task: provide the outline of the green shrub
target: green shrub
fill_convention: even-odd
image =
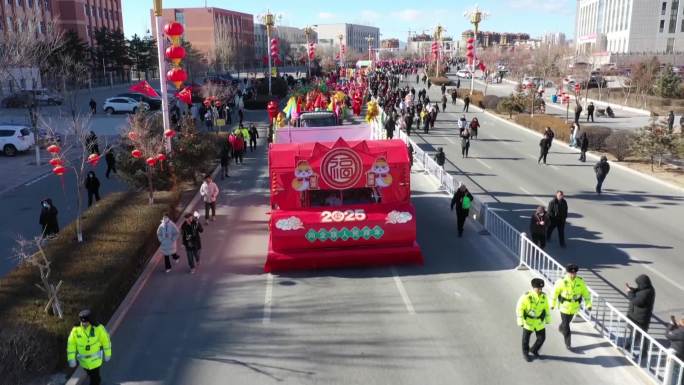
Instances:
[[[281,77],[271,77],[271,94],[280,98],[285,98],[288,92],[288,86],[286,81]],[[258,95],[268,95],[268,79],[266,78],[264,79],[259,79],[256,85],[256,90]]]
[[[252,99],[244,100],[244,105],[245,109],[250,110],[265,110],[269,101],[273,100],[278,100],[278,98],[273,96],[263,95],[259,95]]]
[[[485,95],[483,101],[483,108],[491,110],[496,110],[497,107],[501,99],[500,97],[493,95]]]
[[[445,85],[448,86],[452,85],[454,83],[448,78],[443,76],[437,77],[432,76],[434,77],[429,77],[430,82],[434,85],[437,86]]]
[[[555,139],[567,142],[569,141],[570,131],[570,124],[566,123],[564,119],[561,119],[554,116],[539,114],[535,114],[533,118],[526,114],[521,114],[514,117],[514,121],[517,123],[541,133],[545,131],[546,127],[550,127],[555,135]]]
[[[66,340],[80,310],[90,307],[98,321],[106,323],[124,298],[158,246],[155,233],[162,213],[169,212],[174,218],[179,196],[176,192],[158,194],[155,204],[149,206],[146,193],[129,192],[109,194],[83,213],[83,230],[85,242],[76,244],[71,235],[75,233],[75,223],[70,224],[53,240],[47,244],[45,251],[51,263],[51,277],[54,282],[63,281],[59,295],[65,319],[60,320],[44,312],[45,294],[34,285],[39,279],[37,268],[27,265],[19,266],[0,279],[0,376],[2,384],[26,384],[37,378],[66,368]]]
[[[612,131],[610,128],[598,126],[589,127],[581,128],[579,133],[586,132],[588,137],[589,145],[589,150],[598,150],[598,151],[606,149],[606,142],[607,138],[611,135]]]
[[[605,142],[608,151],[615,156],[618,161],[623,161],[633,153],[632,143],[634,139],[634,135],[627,131],[623,130],[617,130],[619,131],[612,132],[607,138]]]

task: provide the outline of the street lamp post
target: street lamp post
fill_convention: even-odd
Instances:
[[[311,75],[311,58],[309,54],[310,44],[310,37],[313,33],[314,32],[313,28],[312,28],[308,26],[304,28],[304,32],[306,37],[307,49],[307,70],[308,76],[310,79]]]
[[[473,46],[477,49],[478,39],[479,24],[485,19],[489,16],[489,12],[483,11],[476,5],[473,9],[468,10],[464,13],[464,17],[468,18],[474,29],[473,42]],[[475,57],[473,57],[472,63],[470,67],[471,79],[471,89],[470,94],[472,95],[474,88],[474,75],[476,63]]]
[[[374,41],[374,37],[373,37],[369,34],[365,39],[367,40],[368,44],[368,58],[370,62],[372,59],[371,54],[372,56],[372,42]]]
[[[266,27],[267,33],[268,55],[268,90],[269,96],[272,95],[272,68],[271,35],[271,31],[275,24],[275,16],[268,11],[262,18],[263,21]]]
[[[339,43],[339,63],[341,70],[344,66],[343,49],[342,43],[343,44],[344,35],[340,34],[338,35]]]
[[[169,112],[168,91],[166,77],[164,40],[162,28],[163,21],[162,12],[162,0],[154,0],[154,4],[155,24],[157,40],[159,75],[161,95],[163,129],[163,132],[168,132],[170,128]],[[167,153],[171,152],[171,137],[165,137],[165,148]]]
[[[444,30],[444,28],[440,25],[438,25],[435,30],[435,41],[436,41],[438,45],[436,61],[436,68],[435,77],[439,77],[440,67],[440,56],[442,45],[442,34]]]

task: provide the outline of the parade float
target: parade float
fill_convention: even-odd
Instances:
[[[368,102],[365,120],[359,124],[350,124],[331,127],[294,127],[285,125],[276,131],[274,143],[269,146],[269,169],[271,192],[270,234],[267,260],[264,267],[265,272],[289,270],[341,267],[390,265],[410,263],[422,264],[423,258],[416,240],[416,223],[415,210],[410,199],[410,165],[406,145],[401,140],[373,140],[377,135],[377,127],[370,124],[377,120],[379,110],[375,102]]]

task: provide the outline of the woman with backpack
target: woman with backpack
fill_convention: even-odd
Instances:
[[[451,208],[452,212],[456,207],[458,235],[461,238],[464,230],[464,224],[469,214],[469,210],[472,204],[473,198],[472,194],[468,191],[465,185],[459,182],[459,186],[454,194],[451,201]]]

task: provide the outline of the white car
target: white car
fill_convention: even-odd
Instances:
[[[29,127],[24,125],[8,124],[0,124],[0,148],[5,156],[15,156],[19,152],[28,151],[35,143],[35,138]]]
[[[460,78],[470,79],[471,77],[471,73],[468,71],[464,69],[462,69],[457,71],[456,75]]]
[[[149,111],[149,104],[144,102],[139,102],[134,99],[127,97],[113,97],[105,100],[103,107],[103,110],[108,114],[112,114],[121,112],[132,113],[136,113],[141,107],[145,111]]]

